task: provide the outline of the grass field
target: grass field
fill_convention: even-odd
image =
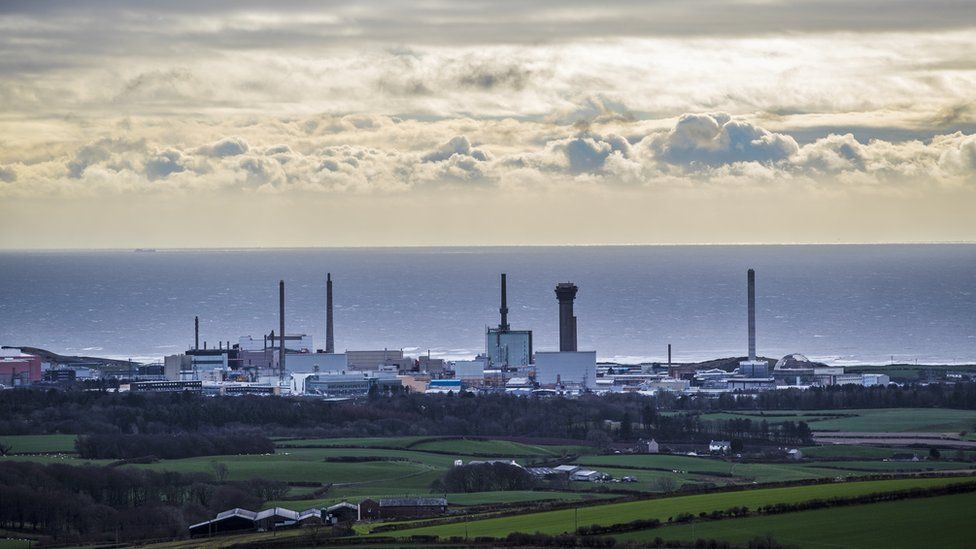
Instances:
[[[706,420],[750,419],[756,423],[765,420],[770,424],[781,423],[785,421],[806,421],[814,431],[898,432],[948,432],[953,433],[976,430],[976,411],[966,410],[923,408],[889,408],[887,409],[802,410],[770,411],[763,413],[756,411],[705,413],[701,417]]]
[[[535,501],[579,501],[614,498],[621,496],[610,494],[594,494],[582,492],[520,491],[498,491],[490,492],[432,494],[425,495],[448,498],[449,505],[456,506],[520,503]],[[358,502],[366,498],[377,499],[387,497],[396,497],[403,494],[378,491],[374,493],[348,498],[329,497],[316,499],[268,501],[263,508],[279,506],[296,510],[300,510],[331,505],[340,501],[349,501]]]
[[[276,440],[276,446],[281,447],[351,447],[374,448],[405,448],[422,440],[427,440],[433,437],[410,436],[412,437],[374,437],[350,438],[295,439]]]
[[[467,454],[501,456],[522,457],[543,457],[548,458],[594,451],[593,448],[581,446],[564,446],[530,445],[511,441],[497,440],[446,439],[420,443],[410,448],[412,450],[444,452],[455,452],[459,454]]]
[[[710,474],[727,477],[729,482],[780,482],[814,478],[824,478],[836,476],[843,476],[843,472],[820,469],[799,463],[778,463],[764,464],[731,462],[712,458],[666,455],[615,455],[611,456],[587,456],[579,458],[576,463],[584,464],[601,471],[611,467],[628,467],[662,469],[676,471],[679,478],[694,481]],[[654,471],[634,469],[638,478]],[[710,479],[718,484],[723,484],[720,480]]]
[[[845,410],[842,413],[858,414],[855,417],[829,419],[809,423],[812,430],[819,431],[824,430],[866,432],[942,432],[957,433],[963,431],[973,431],[976,426],[976,410],[933,409],[925,408],[899,408],[893,409]]]
[[[697,523],[693,525],[674,526],[617,535],[617,539],[623,541],[645,541],[660,537],[666,540],[692,541],[699,538],[724,540],[736,544],[743,544],[758,536],[770,535],[780,543],[805,547],[886,548],[890,549],[903,548],[934,547],[974,547],[972,526],[976,518],[976,493],[963,494],[775,515]]]
[[[11,444],[11,453],[51,453],[55,452],[72,453],[76,451],[74,445],[77,435],[62,435],[6,435],[0,436],[0,443]]]
[[[656,518],[663,521],[685,512],[695,514],[739,506],[754,508],[768,504],[801,502],[819,498],[844,497],[919,487],[928,487],[971,480],[971,476],[963,479],[955,478],[927,478],[856,482],[841,482],[817,485],[762,489],[673,497],[633,502],[616,503],[537,513],[529,513],[510,517],[494,518],[396,531],[397,538],[418,534],[446,537],[467,535],[472,537],[483,536],[502,537],[514,532],[558,534],[573,531],[578,526],[621,523],[639,519]]]

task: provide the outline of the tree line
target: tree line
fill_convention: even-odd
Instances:
[[[503,394],[474,397],[405,394],[383,395],[341,402],[281,397],[206,397],[196,394],[147,394],[24,389],[0,392],[0,435],[56,433],[150,435],[185,433],[215,434],[259,429],[265,436],[315,437],[438,436],[510,436],[588,439],[599,445],[611,439],[628,440],[649,436],[677,441],[703,441],[710,437],[731,438],[760,438],[774,442],[800,441],[806,439],[803,423],[771,425],[749,420],[718,422],[696,417],[701,412],[724,410],[786,410],[897,407],[948,407],[976,409],[976,383],[963,383],[952,386],[874,387],[845,386],[764,392],[751,399],[737,399],[729,395],[712,398],[662,393],[652,398],[636,395],[583,396],[578,399],[517,397]],[[607,422],[620,422],[620,429],[609,430]]]
[[[211,518],[218,512],[234,507],[260,508],[268,494],[281,494],[283,484],[264,480],[224,483],[217,483],[211,475],[199,473],[158,472],[128,468],[118,468],[11,461],[2,461],[0,467],[0,527],[25,531],[42,532],[60,543],[167,538],[171,539],[185,536],[188,525]]]

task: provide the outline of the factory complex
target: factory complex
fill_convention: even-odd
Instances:
[[[398,349],[356,350],[335,353],[332,275],[326,274],[326,339],[324,348],[316,348],[310,335],[286,332],[285,281],[279,281],[279,320],[276,332],[217,342],[216,347],[200,340],[200,318],[194,317],[194,342],[185,352],[164,357],[162,363],[148,364],[123,363],[101,364],[51,363],[16,349],[4,349],[0,356],[0,384],[7,387],[44,383],[70,383],[95,378],[118,381],[120,389],[136,392],[192,391],[213,395],[289,395],[333,399],[350,399],[375,393],[408,392],[433,394],[502,393],[526,396],[577,396],[584,393],[635,393],[649,396],[664,391],[691,395],[752,394],[768,390],[844,384],[887,385],[890,381],[886,374],[856,374],[811,361],[797,353],[775,361],[759,357],[756,352],[755,271],[747,270],[747,316],[748,354],[742,359],[729,359],[700,364],[672,364],[670,344],[667,363],[618,364],[597,362],[596,351],[577,349],[577,320],[573,307],[579,288],[569,281],[556,284],[559,333],[557,350],[535,350],[532,330],[512,330],[508,320],[507,275],[501,274],[500,324],[486,329],[484,352],[468,360],[448,361],[426,355],[411,358]]]

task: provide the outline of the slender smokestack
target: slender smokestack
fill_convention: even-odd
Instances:
[[[672,362],[672,347],[670,343],[668,345],[668,366],[671,366]]]
[[[577,333],[576,318],[573,312],[573,304],[579,287],[572,283],[560,283],[556,286],[555,291],[560,308],[559,320],[560,330],[559,340],[560,340],[560,352],[577,352]]]
[[[325,353],[334,353],[334,342],[333,299],[333,285],[331,277],[331,273],[327,273],[327,309],[326,342]]]
[[[199,351],[199,317],[196,315],[194,320],[195,326],[195,330],[194,349]]]
[[[501,319],[499,326],[499,331],[504,332],[509,331],[510,327],[507,318],[508,313],[507,300],[507,277],[505,273],[501,273],[501,305],[499,310]]]
[[[755,272],[752,268],[747,271],[748,301],[748,358],[751,362],[756,360],[756,335],[755,312]]]
[[[280,343],[279,352],[279,376],[282,376],[285,369],[285,357],[286,353],[285,348],[285,297],[284,280],[279,280],[279,321],[280,319],[279,330]]]

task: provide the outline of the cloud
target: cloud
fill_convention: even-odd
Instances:
[[[9,183],[16,181],[17,177],[17,173],[12,167],[0,165],[0,181]]]
[[[421,157],[422,162],[439,162],[447,160],[455,156],[467,156],[476,161],[488,161],[488,155],[485,151],[473,147],[466,136],[456,136],[451,139],[439,147],[434,151],[426,154]]]
[[[713,166],[738,162],[749,162],[772,163],[787,159],[800,149],[797,143],[791,136],[769,132],[762,128],[746,122],[734,120],[727,113],[712,114],[684,114],[667,134],[656,137],[649,143],[656,157],[668,163],[690,166],[702,165]]]
[[[184,156],[179,150],[168,149],[160,152],[145,162],[145,173],[150,181],[164,178],[174,173],[182,172],[186,169],[183,164]]]
[[[227,137],[200,149],[201,154],[219,157],[226,157],[240,155],[246,153],[249,149],[247,142],[238,137]]]

